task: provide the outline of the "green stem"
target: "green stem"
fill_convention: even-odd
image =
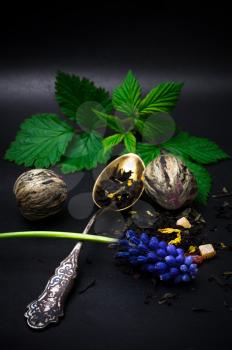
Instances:
[[[46,231],[21,231],[23,232],[18,232],[0,233],[0,239],[15,238],[23,237],[30,238],[38,237],[39,238],[59,238],[74,239],[82,241],[88,241],[102,243],[117,243],[119,239],[102,236],[88,234],[76,233],[72,232],[68,232]]]

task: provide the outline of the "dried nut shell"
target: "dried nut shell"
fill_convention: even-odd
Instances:
[[[189,221],[186,217],[181,217],[183,218],[178,219],[176,223],[177,226],[180,226],[187,229],[192,227],[191,223]]]
[[[13,190],[21,212],[24,217],[29,220],[36,220],[40,219],[45,218],[58,212],[62,209],[67,198],[68,192],[67,187],[64,181],[54,172],[50,170],[44,169],[35,169],[22,173],[16,181]]]
[[[190,202],[196,197],[197,193],[197,187],[195,179],[193,175],[180,159],[170,154],[162,154],[147,165],[144,174],[144,184],[145,190],[150,197],[160,205],[164,208],[169,209],[177,209]]]

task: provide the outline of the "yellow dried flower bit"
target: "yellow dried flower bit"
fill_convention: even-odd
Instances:
[[[132,186],[133,182],[130,178],[127,182],[127,186],[129,187]]]
[[[197,248],[196,246],[191,245],[188,250],[188,253],[191,254],[196,252]]]
[[[164,228],[162,229],[158,229],[159,232],[167,234],[176,233],[174,232],[178,233],[181,233],[181,230],[180,229],[170,228]]]
[[[223,250],[224,249],[228,247],[222,242],[221,241],[220,246]]]
[[[115,193],[110,193],[106,196],[111,199],[114,197]]]
[[[177,237],[174,239],[168,242],[168,244],[170,244],[177,245],[181,243],[181,234],[179,231],[177,234]]]

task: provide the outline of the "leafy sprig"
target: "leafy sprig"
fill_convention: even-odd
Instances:
[[[167,116],[175,107],[180,95],[183,83],[171,82],[162,83],[153,88],[146,96],[142,97],[142,88],[133,73],[129,71],[121,85],[115,88],[112,94],[112,99],[107,91],[101,87],[97,87],[90,80],[61,72],[57,74],[55,84],[55,95],[61,111],[66,118],[66,122],[56,115],[47,113],[34,115],[24,121],[21,126],[15,140],[11,144],[5,155],[5,159],[9,160],[21,165],[47,168],[58,163],[62,172],[67,173],[94,168],[99,163],[105,163],[110,159],[114,147],[122,144],[125,152],[137,152],[147,164],[159,155],[161,150],[165,150],[182,158],[186,165],[195,176],[199,190],[198,199],[201,203],[205,203],[211,188],[211,177],[208,172],[203,166],[229,157],[218,145],[208,139],[192,136],[185,132],[179,132],[167,141],[163,140],[163,135],[168,135],[174,130],[174,126]],[[103,127],[114,132],[110,135],[104,138],[99,131]],[[139,138],[146,142],[136,142]],[[111,112],[114,107],[115,113]]]

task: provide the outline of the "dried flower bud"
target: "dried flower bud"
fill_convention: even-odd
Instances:
[[[23,216],[29,220],[36,220],[44,218],[59,212],[62,208],[67,197],[68,192],[67,187],[64,181],[56,174],[53,171],[45,169],[35,169],[26,172],[22,174],[16,181],[13,190],[15,195],[21,212]]]
[[[195,179],[193,175],[183,163],[180,159],[170,154],[162,154],[156,158],[156,159],[149,163],[145,170],[144,177],[144,183],[145,189],[149,196],[164,208],[169,209],[177,209],[190,202],[196,197],[197,193],[197,187]]]

